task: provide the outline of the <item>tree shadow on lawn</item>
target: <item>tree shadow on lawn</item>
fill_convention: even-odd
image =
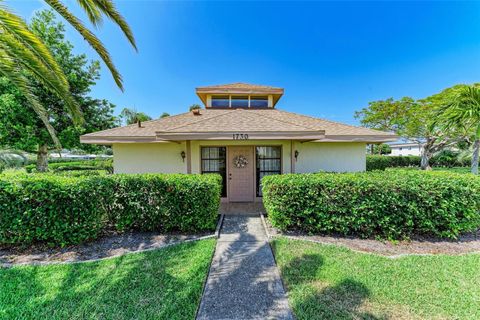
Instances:
[[[211,251],[206,248],[204,243],[193,242],[172,247],[140,254],[134,254],[92,263],[26,267],[20,267],[0,270],[0,292],[0,318],[16,319],[20,318],[39,319],[185,319],[194,317],[201,295],[203,283],[207,273],[211,255]]]
[[[329,286],[317,280],[320,271],[324,263],[324,258],[318,254],[305,254],[292,260],[280,269],[287,287],[287,291],[293,290],[289,293],[290,297],[290,303],[295,313],[297,319],[384,319],[376,317],[372,314],[359,310],[362,305],[371,294],[367,287],[360,282],[349,278],[342,280],[334,285]]]

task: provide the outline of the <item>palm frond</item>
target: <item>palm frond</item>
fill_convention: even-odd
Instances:
[[[38,100],[36,96],[32,93],[33,91],[29,84],[29,80],[23,75],[22,70],[19,70],[15,60],[8,56],[6,52],[0,49],[0,73],[10,79],[22,94],[40,118],[44,124],[52,139],[57,148],[60,149],[61,145],[59,140],[56,134],[55,130],[49,121],[49,117],[47,112],[43,106]]]
[[[2,163],[7,167],[19,167],[28,163],[28,159],[24,152],[19,150],[9,149],[0,149],[0,164],[3,164]]]
[[[5,55],[8,55],[26,70],[27,70],[33,75],[48,89],[57,95],[64,102],[75,124],[83,123],[83,117],[77,102],[70,93],[68,83],[65,85],[57,78],[55,73],[51,72],[36,55],[22,45],[22,43],[18,41],[8,33],[4,32],[0,34],[0,45]]]
[[[102,14],[99,9],[94,0],[77,0],[77,2],[87,15],[91,23],[96,27],[102,24],[103,20]]]
[[[78,18],[73,15],[63,3],[57,0],[44,0],[49,5],[77,30],[92,47],[99,55],[106,65],[110,71],[112,75],[114,80],[119,88],[124,91],[122,78],[120,74],[113,63],[109,53],[108,52],[101,41],[87,28],[84,25]]]
[[[9,12],[8,8],[0,4],[0,29],[2,29],[13,36],[32,52],[39,59],[43,62],[48,69],[50,69],[64,86],[68,86],[68,82],[61,68],[45,44],[31,31],[26,23],[21,18],[14,14]]]
[[[138,51],[133,33],[123,16],[119,13],[114,4],[112,0],[77,0],[81,7],[86,11],[89,18],[92,23],[96,26],[102,23],[102,14],[109,18],[118,25],[132,46]]]
[[[466,129],[477,128],[480,122],[480,89],[473,86],[466,86],[459,89],[452,101],[446,103],[438,108],[437,113],[440,122],[443,122],[444,127],[448,129],[451,128],[462,128]]]

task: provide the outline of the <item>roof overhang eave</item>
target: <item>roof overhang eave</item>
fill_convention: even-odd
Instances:
[[[399,138],[394,135],[328,135],[323,139],[316,141],[319,142],[359,142],[376,144],[377,143],[383,143],[388,142],[395,141]]]
[[[265,132],[253,131],[247,132],[243,131],[227,132],[156,132],[157,140],[162,141],[172,141],[195,140],[316,140],[325,138],[325,133],[322,129],[321,131],[313,131],[297,132],[285,131]]]
[[[80,137],[80,142],[86,144],[91,144],[110,145],[116,143],[153,143],[162,142],[157,140],[154,136],[104,136],[86,135]]]

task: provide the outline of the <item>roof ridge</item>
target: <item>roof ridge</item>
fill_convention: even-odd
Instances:
[[[140,122],[146,124],[144,123],[159,122],[165,120],[168,118],[172,118],[187,114],[190,112],[185,112],[183,113],[177,114],[162,118],[148,120],[146,121],[142,121]],[[127,125],[113,128],[102,130],[100,131],[103,132],[108,132],[117,130],[130,127],[133,127],[137,125],[137,123],[133,123]],[[93,132],[85,134],[83,135],[90,135],[90,134],[98,132],[98,131],[94,132]]]
[[[200,122],[209,120],[221,116],[232,113],[232,112],[236,111],[236,109],[227,112],[216,115],[214,115],[210,117],[202,119],[200,119],[197,121],[195,121],[185,124],[174,127],[168,128],[168,131],[172,130],[176,130],[176,129],[188,126],[199,123]]]
[[[275,109],[280,112],[293,114],[298,116],[307,118],[315,120],[320,120],[331,123],[336,125],[340,125],[358,129],[365,129],[382,133],[386,133],[386,131],[376,130],[378,129],[373,129],[365,127],[352,125],[330,120],[323,118],[315,117],[308,115],[299,114],[295,112],[286,111],[279,109]]]
[[[273,117],[266,115],[262,114],[261,116],[265,118],[273,119],[273,120],[285,123],[299,127],[307,129],[315,130],[316,131],[320,131],[319,129],[312,127],[298,124],[288,121],[281,119],[277,119]],[[280,110],[274,109],[271,111],[282,111]]]

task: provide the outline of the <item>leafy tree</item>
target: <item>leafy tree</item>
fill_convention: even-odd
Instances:
[[[170,114],[166,112],[163,112],[159,118],[163,118],[171,116],[170,115]]]
[[[405,120],[410,109],[415,102],[411,97],[405,97],[397,101],[392,98],[370,102],[367,107],[355,112],[354,116],[356,119],[360,119],[361,124],[366,127],[379,130],[395,132],[397,135],[405,125],[404,120]],[[374,145],[371,145],[370,152],[372,154],[380,154],[380,149]]]
[[[72,44],[65,40],[65,28],[63,24],[55,20],[55,14],[50,11],[42,11],[35,14],[29,27],[48,47],[50,51],[59,63],[63,73],[68,75],[68,82],[71,94],[77,102],[85,120],[84,125],[80,127],[75,125],[69,112],[62,101],[39,81],[32,77],[29,81],[32,86],[31,91],[40,99],[42,106],[49,114],[48,123],[56,128],[58,138],[66,148],[84,148],[92,150],[99,147],[82,145],[79,141],[79,135],[89,132],[111,128],[119,122],[113,115],[114,105],[105,100],[94,99],[88,96],[91,87],[99,77],[99,61],[94,61],[89,63],[85,55],[74,55]],[[0,80],[0,144],[12,148],[37,152],[37,169],[44,172],[48,165],[47,158],[48,150],[56,146],[42,121],[31,107],[29,99],[25,97],[24,92],[12,81],[3,76]]]
[[[423,144],[421,156],[421,165],[422,169],[430,169],[429,161],[434,154],[453,146],[456,146],[466,140],[466,132],[458,127],[448,127],[439,122],[437,110],[451,103],[456,94],[464,85],[455,85],[427,98],[418,100],[420,108],[414,112],[411,121],[407,127],[406,136]],[[410,134],[416,134],[420,139],[414,139]]]
[[[354,116],[356,119],[360,119],[362,126],[384,131],[390,131],[397,132],[401,131],[406,124],[408,114],[411,108],[416,104],[415,100],[409,97],[403,97],[402,99],[397,101],[392,98],[371,102],[370,101],[368,107],[367,107],[355,112]]]
[[[189,107],[189,111],[195,110],[197,109],[201,109],[201,106],[198,104],[194,104]]]
[[[37,114],[47,129],[55,144],[59,147],[60,143],[50,120],[50,116],[42,103],[42,99],[35,94],[36,85],[31,82],[32,77],[38,82],[64,102],[64,107],[70,116],[77,124],[82,124],[83,120],[79,104],[71,94],[69,84],[69,77],[39,35],[29,28],[25,21],[2,4],[0,8],[0,75],[8,78],[16,87],[30,106]],[[98,54],[109,69],[118,87],[123,90],[123,85],[121,76],[114,65],[108,52],[100,40],[59,0],[45,0],[46,4],[50,6],[72,26],[90,45]],[[108,18],[120,27],[132,46],[136,49],[135,41],[133,34],[125,20],[117,10],[112,0],[76,0],[80,6],[87,15],[91,23],[96,27],[102,24],[104,16]]]
[[[456,87],[444,90],[440,93],[421,100],[415,100],[409,97],[405,97],[399,100],[390,99],[370,102],[368,107],[361,110],[355,113],[355,117],[360,119],[362,125],[370,128],[387,131],[393,131],[398,135],[409,139],[423,145],[421,157],[421,168],[425,170],[430,169],[430,159],[435,153],[455,144],[464,139],[464,135],[460,131],[451,129],[447,130],[436,121],[436,110],[439,105],[443,105],[452,99],[452,92],[455,92]]]
[[[376,144],[373,148],[373,153],[371,154],[378,154],[383,155],[392,153],[391,152],[391,147],[387,144],[382,144],[384,143],[377,145]]]
[[[120,116],[124,121],[127,125],[133,124],[139,122],[147,121],[152,119],[150,116],[142,112],[140,112],[133,108],[125,108],[121,111]]]
[[[480,88],[475,86],[466,86],[458,89],[454,98],[449,104],[444,105],[439,108],[440,117],[447,129],[452,127],[461,130],[465,130],[466,132],[470,132],[473,137],[473,153],[471,161],[471,172],[474,174],[478,174],[478,169],[480,145]]]

